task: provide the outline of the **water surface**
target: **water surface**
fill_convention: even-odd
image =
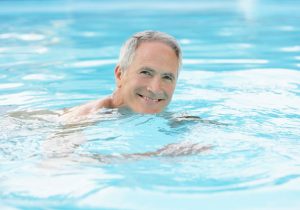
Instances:
[[[226,1],[152,1],[147,3],[136,1],[112,3],[108,1],[0,1],[0,205],[1,209],[197,209],[293,209],[299,209],[300,183],[300,83],[299,2],[290,0],[281,2],[271,0],[263,1],[254,0]],[[153,115],[134,114],[125,110],[102,110],[89,121],[67,126],[59,121],[60,109],[77,105],[109,95],[115,88],[113,72],[121,45],[132,33],[147,29],[166,31],[179,40],[183,50],[183,66],[172,102],[164,113]]]

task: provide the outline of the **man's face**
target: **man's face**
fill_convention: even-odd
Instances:
[[[132,111],[140,113],[156,113],[160,112],[168,105],[171,100],[176,84],[178,73],[178,59],[172,48],[161,42],[151,41],[153,42],[142,42],[136,51],[135,56],[130,66],[122,73],[117,67],[116,72],[117,84],[120,89],[124,105],[130,108]]]

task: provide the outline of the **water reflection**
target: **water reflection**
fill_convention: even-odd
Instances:
[[[254,16],[256,15],[255,13],[257,9],[257,1],[259,0],[237,0],[237,7],[241,12],[243,15],[246,21],[252,22],[250,21],[255,21],[256,17]]]
[[[4,34],[0,34],[0,39],[15,39],[23,41],[37,41],[44,40],[45,38],[45,36],[41,34],[37,34],[33,33],[29,34],[25,34],[9,33],[2,33]]]

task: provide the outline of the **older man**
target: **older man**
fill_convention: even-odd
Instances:
[[[66,110],[62,117],[67,120],[84,117],[97,112],[102,108],[115,108],[126,107],[135,112],[140,113],[152,114],[161,112],[170,102],[175,88],[182,59],[181,50],[176,40],[171,36],[165,33],[156,31],[144,31],[135,34],[127,40],[121,50],[118,64],[115,69],[116,89],[110,97],[90,102],[86,104]]]

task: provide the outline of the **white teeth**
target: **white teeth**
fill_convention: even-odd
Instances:
[[[163,99],[153,99],[143,95],[139,94],[136,95],[138,95],[145,100],[148,101],[157,103],[158,102]]]
[[[158,99],[152,99],[148,97],[144,96],[145,99],[149,101],[158,102]]]
[[[158,102],[160,100],[156,99],[152,99],[148,97],[144,96],[141,96],[147,101]]]

